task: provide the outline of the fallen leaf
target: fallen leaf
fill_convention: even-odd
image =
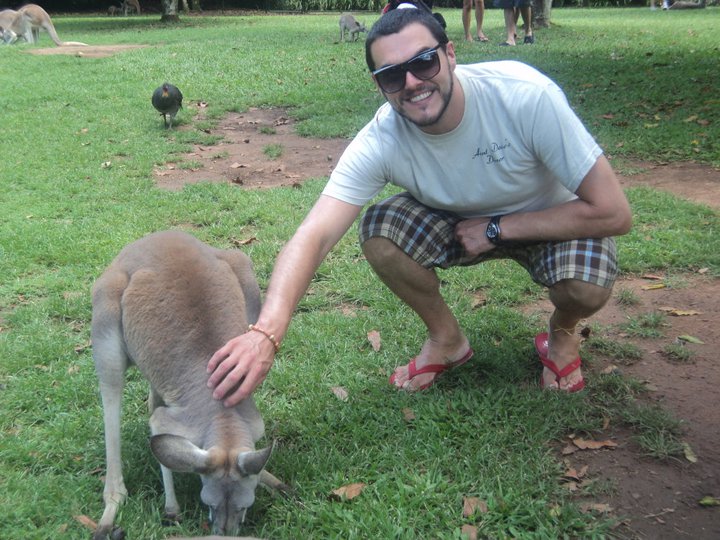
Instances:
[[[477,290],[472,292],[471,309],[475,309],[486,304],[487,300],[486,296],[484,292],[480,290]]]
[[[342,401],[347,401],[349,397],[347,390],[342,387],[331,387],[331,391],[333,392],[336,397]]]
[[[612,509],[609,504],[603,503],[586,503],[580,505],[580,510],[585,513],[594,512],[602,513],[606,514],[612,511]]]
[[[690,445],[686,442],[682,442],[683,451],[684,455],[687,460],[692,463],[697,463],[698,459]]]
[[[568,444],[561,451],[562,455],[569,455],[574,453],[578,451],[579,449],[578,447],[573,445],[574,444]]]
[[[696,115],[692,115],[683,120],[684,123],[688,123],[695,122],[698,118],[698,116]]]
[[[707,267],[706,267],[699,269],[697,272],[700,274],[704,274],[708,272],[709,270],[709,268]]]
[[[367,337],[371,344],[374,351],[379,352],[381,348],[381,339],[380,334],[377,330],[373,330],[367,333]]]
[[[409,408],[404,408],[402,409],[404,420],[407,422],[411,422],[415,420],[415,415],[413,410]]]
[[[645,274],[641,276],[643,279],[654,280],[660,280],[664,279],[663,276],[656,275],[652,274]]]
[[[97,527],[97,523],[87,516],[85,515],[77,515],[73,516],[76,521],[85,527],[89,529],[94,531]]]
[[[111,167],[112,165],[112,163],[110,161],[106,161],[101,163],[101,168],[106,169]]]
[[[699,502],[700,505],[706,507],[716,506],[720,506],[720,499],[717,498],[712,496],[704,496]]]
[[[617,443],[613,441],[609,440],[601,441],[594,441],[577,438],[573,440],[573,444],[580,449],[584,450],[589,449],[594,450],[604,448],[612,448],[617,447]]]
[[[481,513],[483,514],[488,512],[488,507],[486,501],[480,499],[476,497],[466,497],[463,501],[463,517],[467,518],[477,513]]]
[[[701,315],[702,312],[694,310],[686,310],[665,306],[659,308],[659,310],[667,313],[674,316],[682,316]]]
[[[464,524],[461,529],[461,535],[469,540],[477,540],[478,536],[477,535],[477,527],[469,524]]]
[[[602,369],[600,373],[604,375],[612,374],[618,371],[618,366],[614,365],[615,364],[611,364],[609,365],[603,369]]]
[[[258,239],[255,237],[250,237],[246,239],[242,240],[237,239],[233,237],[229,239],[231,243],[236,246],[245,246],[255,242]]]
[[[235,169],[240,168],[246,168],[247,166],[243,164],[237,163],[239,162],[233,162],[230,167]]]
[[[579,483],[575,481],[573,481],[563,482],[562,487],[564,488],[571,492],[576,492],[579,488]]]
[[[660,283],[656,284],[644,285],[640,289],[647,290],[651,290],[662,289],[666,287],[664,284]]]
[[[332,491],[332,495],[339,500],[351,500],[358,496],[363,490],[367,485],[363,483],[353,483],[336,489]]]
[[[698,338],[693,336],[687,335],[682,335],[677,337],[679,340],[684,341],[695,344],[703,344],[705,343]]]

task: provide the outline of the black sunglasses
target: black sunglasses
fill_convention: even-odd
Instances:
[[[401,90],[405,87],[407,71],[412,73],[414,77],[423,80],[429,80],[438,74],[441,66],[438,51],[444,44],[441,43],[430,49],[424,51],[403,63],[388,65],[372,72],[377,83],[385,93],[395,93]]]

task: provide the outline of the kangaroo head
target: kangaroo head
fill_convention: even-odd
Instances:
[[[168,434],[151,436],[151,448],[158,461],[166,467],[176,472],[193,472],[200,474],[202,482],[201,499],[209,508],[209,518],[213,534],[228,535],[236,535],[245,518],[246,512],[254,502],[259,475],[266,465],[272,451],[272,446],[259,450],[233,450],[229,451],[216,447],[205,450],[196,446],[189,440],[180,436]]]

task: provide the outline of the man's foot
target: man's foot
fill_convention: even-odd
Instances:
[[[550,339],[547,333],[538,334],[535,339],[535,346],[544,368],[541,381],[541,387],[549,389],[557,389],[569,392],[575,392],[581,390],[584,386],[584,381],[581,370],[581,361],[578,354],[579,343],[574,335],[568,335],[562,331],[553,333]]]
[[[512,43],[505,41],[507,42],[501,42],[499,45],[499,46],[504,47],[514,46],[516,45],[514,42]]]
[[[426,389],[433,385],[439,376],[445,371],[466,363],[472,357],[473,353],[466,341],[462,348],[450,355],[441,353],[439,360],[432,360],[438,356],[433,355],[433,346],[426,344],[420,354],[406,365],[398,367],[390,377],[390,384],[409,392],[413,392]]]
[[[475,39],[475,41],[482,42],[487,42],[490,40],[483,34],[479,34]]]
[[[535,40],[533,35],[526,35],[524,38],[524,44],[534,44]]]

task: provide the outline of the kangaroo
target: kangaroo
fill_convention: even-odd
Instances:
[[[680,0],[671,4],[668,9],[674,10],[681,9],[704,9],[706,6],[706,0],[700,0],[699,2]]]
[[[30,23],[32,30],[32,36],[29,43],[37,43],[39,39],[39,34],[41,28],[47,31],[54,43],[58,46],[87,46],[87,44],[80,42],[64,42],[60,40],[49,15],[43,8],[35,4],[28,4],[17,10],[26,15]]]
[[[26,15],[18,11],[8,9],[0,11],[0,31],[5,44],[10,45],[22,37],[28,42],[32,43],[33,38],[32,31],[29,19]]]
[[[93,287],[91,335],[93,356],[103,404],[107,470],[104,491],[105,508],[94,535],[95,540],[115,537],[122,531],[113,531],[114,520],[120,505],[127,496],[121,464],[120,412],[125,370],[133,363],[150,383],[150,448],[160,463],[165,493],[165,515],[175,521],[180,511],[175,494],[172,471],[199,473],[202,481],[201,499],[209,508],[213,535],[236,534],[255,498],[257,483],[284,491],[289,488],[264,469],[273,446],[255,451],[255,444],[264,434],[264,423],[251,396],[231,409],[212,398],[212,391],[206,385],[206,363],[216,350],[255,322],[260,310],[260,292],[249,258],[240,251],[216,249],[183,232],[165,231],[148,235],[126,246],[98,279]]]
[[[135,11],[137,15],[141,15],[141,10],[139,0],[123,0],[122,3],[121,8],[125,17],[132,11]]]
[[[340,30],[340,42],[344,41],[345,31],[348,31],[353,41],[357,41],[359,32],[367,32],[365,25],[356,20],[352,14],[348,13],[343,13],[340,18],[339,24]]]
[[[120,14],[121,12],[121,8],[115,5],[110,5],[107,10],[107,11],[108,16],[115,16]]]

